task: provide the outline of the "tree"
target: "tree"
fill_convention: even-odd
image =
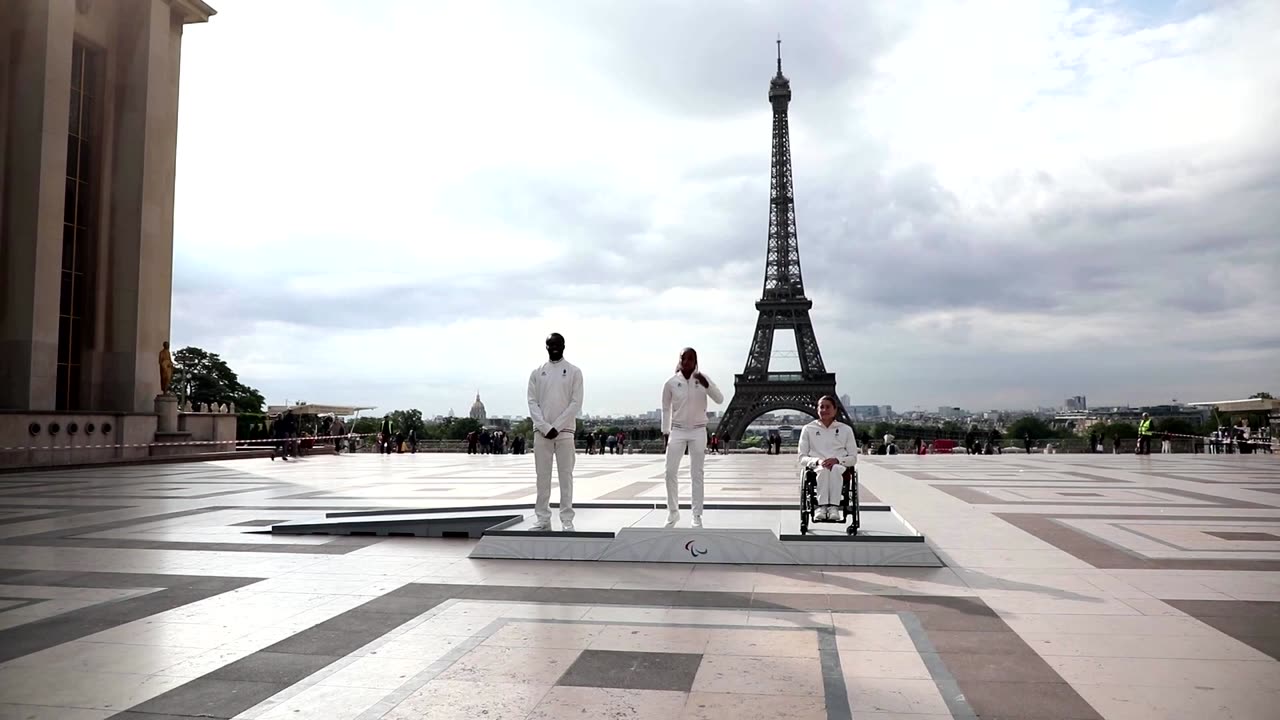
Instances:
[[[459,418],[449,423],[442,439],[459,440],[464,440],[471,431],[479,432],[483,427],[479,421],[471,418]]]
[[[236,373],[216,354],[194,347],[185,347],[173,353],[174,369],[173,386],[179,393],[184,402],[201,403],[234,403],[238,412],[253,414],[263,413],[264,398],[257,390],[241,383]]]
[[[1006,431],[1009,436],[1020,440],[1028,436],[1033,440],[1053,438],[1056,434],[1052,427],[1044,421],[1038,418],[1030,416],[1024,416],[1008,426]]]
[[[527,417],[512,426],[511,433],[512,437],[523,437],[527,440],[531,440],[533,436],[533,423],[531,418]],[[578,435],[582,436],[581,425],[582,422],[579,418],[578,423],[579,430]]]
[[[1175,418],[1163,418],[1153,423],[1156,432],[1165,433],[1170,433],[1178,435],[1197,435],[1199,429],[1196,424],[1186,419],[1173,417]]]
[[[408,410],[397,410],[390,413],[392,425],[395,433],[403,433],[407,436],[411,430],[417,431],[417,435],[420,439],[426,436],[426,428],[421,412],[416,409],[410,409]]]
[[[1104,437],[1114,439],[1132,439],[1138,437],[1138,431],[1136,426],[1130,423],[1124,422],[1115,422],[1104,425],[1096,426],[1099,435]]]
[[[1250,399],[1273,399],[1272,393],[1264,392],[1259,392],[1252,395]]]

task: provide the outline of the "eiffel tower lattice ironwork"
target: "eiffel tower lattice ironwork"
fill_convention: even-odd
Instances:
[[[777,73],[770,82],[769,97],[773,110],[771,190],[766,270],[762,297],[756,304],[759,316],[744,372],[735,376],[735,393],[716,431],[731,447],[742,439],[749,423],[763,414],[782,409],[798,410],[814,416],[817,400],[825,394],[836,398],[838,421],[851,422],[836,394],[836,377],[825,368],[809,314],[813,302],[805,296],[798,248],[789,137],[788,108],[791,97],[790,81],[783,75],[779,39]],[[776,330],[793,330],[795,337],[800,368],[797,372],[768,372]]]

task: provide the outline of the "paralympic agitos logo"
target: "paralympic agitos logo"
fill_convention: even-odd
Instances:
[[[695,540],[690,540],[684,546],[687,551],[689,551],[692,557],[696,557],[707,554],[708,550],[699,548],[695,546]]]

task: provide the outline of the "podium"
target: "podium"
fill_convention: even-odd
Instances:
[[[533,505],[522,504],[331,513],[322,519],[281,523],[270,528],[273,534],[404,536],[431,538],[470,538],[478,541],[469,556],[473,558],[707,564],[859,566],[890,567],[942,567],[942,561],[919,532],[887,504],[862,504],[861,527],[856,535],[847,535],[842,524],[817,524],[801,535],[797,505],[773,505],[708,503],[704,509],[704,528],[690,528],[690,512],[683,505],[680,527],[664,528],[668,512],[664,504],[610,503],[576,503],[575,532],[559,531],[558,510],[553,503],[553,530],[534,530]]]

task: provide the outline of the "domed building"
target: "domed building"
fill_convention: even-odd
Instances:
[[[478,392],[469,413],[469,417],[483,425],[487,422],[487,415],[485,407]]]

